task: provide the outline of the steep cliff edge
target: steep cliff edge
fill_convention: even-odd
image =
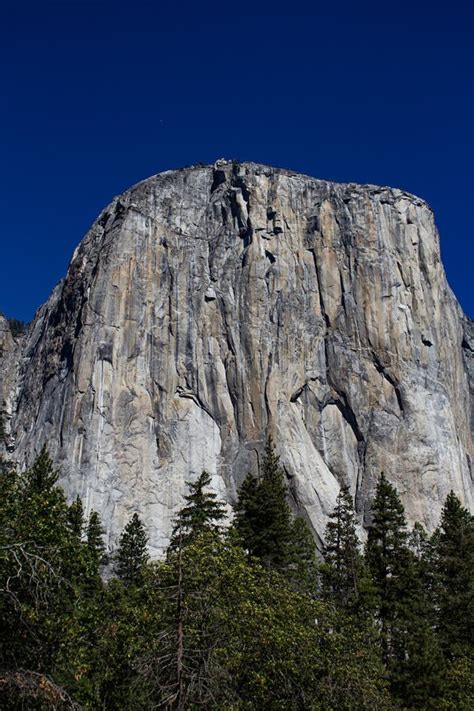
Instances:
[[[99,510],[112,541],[136,509],[146,523],[156,553],[166,543],[175,509],[181,504],[184,482],[206,468],[212,475],[214,489],[231,503],[247,470],[255,470],[267,432],[272,432],[287,475],[294,506],[306,515],[320,537],[342,481],[350,484],[362,521],[376,479],[382,470],[398,488],[410,520],[419,520],[431,529],[436,525],[444,498],[451,488],[472,508],[472,437],[470,422],[473,331],[446,282],[432,212],[422,200],[396,189],[331,183],[261,165],[220,161],[216,165],[166,172],[139,183],[107,206],[76,250],[65,278],[38,312],[7,380],[11,455],[22,463],[45,443],[63,474],[63,485],[71,496],[79,492],[88,507]]]
[[[0,312],[0,456],[10,454],[14,449],[14,440],[11,435],[11,419],[16,405],[17,393],[17,388],[19,380],[19,371],[25,339],[25,335],[18,335],[14,337],[8,320]]]

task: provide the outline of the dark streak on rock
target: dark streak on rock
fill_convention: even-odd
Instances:
[[[394,389],[400,411],[402,414],[404,411],[404,406],[401,392],[399,384],[394,378],[390,375],[382,364],[379,358],[375,352],[372,355],[374,365],[377,371],[391,384]]]

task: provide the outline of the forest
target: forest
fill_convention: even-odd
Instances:
[[[66,709],[270,711],[322,711],[410,709],[463,710],[474,709],[474,683],[472,646],[474,519],[452,491],[445,500],[438,528],[429,536],[419,523],[409,530],[398,493],[382,473],[377,481],[365,545],[358,538],[353,500],[347,487],[342,487],[326,530],[323,550],[318,552],[307,524],[290,510],[285,476],[270,439],[259,471],[244,479],[230,525],[222,502],[209,490],[210,477],[205,471],[191,484],[177,516],[167,554],[160,560],[149,560],[146,529],[136,512],[122,531],[116,552],[107,554],[100,517],[93,510],[87,518],[80,498],[69,504],[57,481],[59,477],[45,448],[27,471],[18,471],[3,461],[0,466],[0,707],[4,709]]]

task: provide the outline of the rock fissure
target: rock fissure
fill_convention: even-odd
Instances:
[[[267,434],[273,434],[297,509],[308,519],[319,541],[342,482],[351,486],[362,525],[376,479],[381,471],[400,489],[409,521],[421,518],[429,529],[437,524],[443,500],[452,488],[467,506],[472,506],[472,420],[474,424],[474,329],[449,290],[439,259],[439,242],[431,210],[423,201],[400,191],[372,186],[340,185],[253,163],[221,162],[158,175],[133,186],[103,211],[74,254],[67,275],[38,313],[20,344],[12,338],[7,321],[0,316],[0,402],[8,417],[8,456],[24,466],[46,442],[69,496],[84,495],[87,510],[98,509],[114,543],[133,509],[140,509],[154,551],[163,550],[188,480],[208,470],[215,494],[231,503],[245,474],[256,469]]]
[[[404,411],[404,406],[401,392],[399,383],[395,379],[387,370],[382,364],[377,354],[373,353],[372,355],[375,368],[387,381],[393,388],[397,401],[400,412],[403,413]]]

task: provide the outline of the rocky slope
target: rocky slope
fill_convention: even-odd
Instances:
[[[430,530],[436,524],[444,498],[452,487],[467,506],[472,506],[472,438],[470,419],[474,333],[446,282],[432,211],[422,200],[396,189],[331,183],[261,165],[220,161],[216,165],[166,172],[139,183],[107,206],[76,250],[65,278],[38,312],[22,348],[15,348],[3,330],[8,359],[0,386],[9,421],[11,455],[23,463],[46,442],[63,475],[63,483],[69,495],[81,494],[88,508],[99,509],[112,541],[136,509],[147,524],[155,554],[165,545],[175,510],[181,503],[185,482],[205,468],[212,474],[214,489],[231,503],[246,471],[256,469],[266,435],[272,432],[286,472],[293,505],[308,518],[319,538],[342,481],[350,484],[362,522],[376,478],[382,470],[399,489],[410,520],[420,519]]]
[[[11,436],[11,418],[15,408],[22,350],[25,339],[23,335],[14,337],[7,319],[0,312],[0,456],[14,452],[14,440]]]

